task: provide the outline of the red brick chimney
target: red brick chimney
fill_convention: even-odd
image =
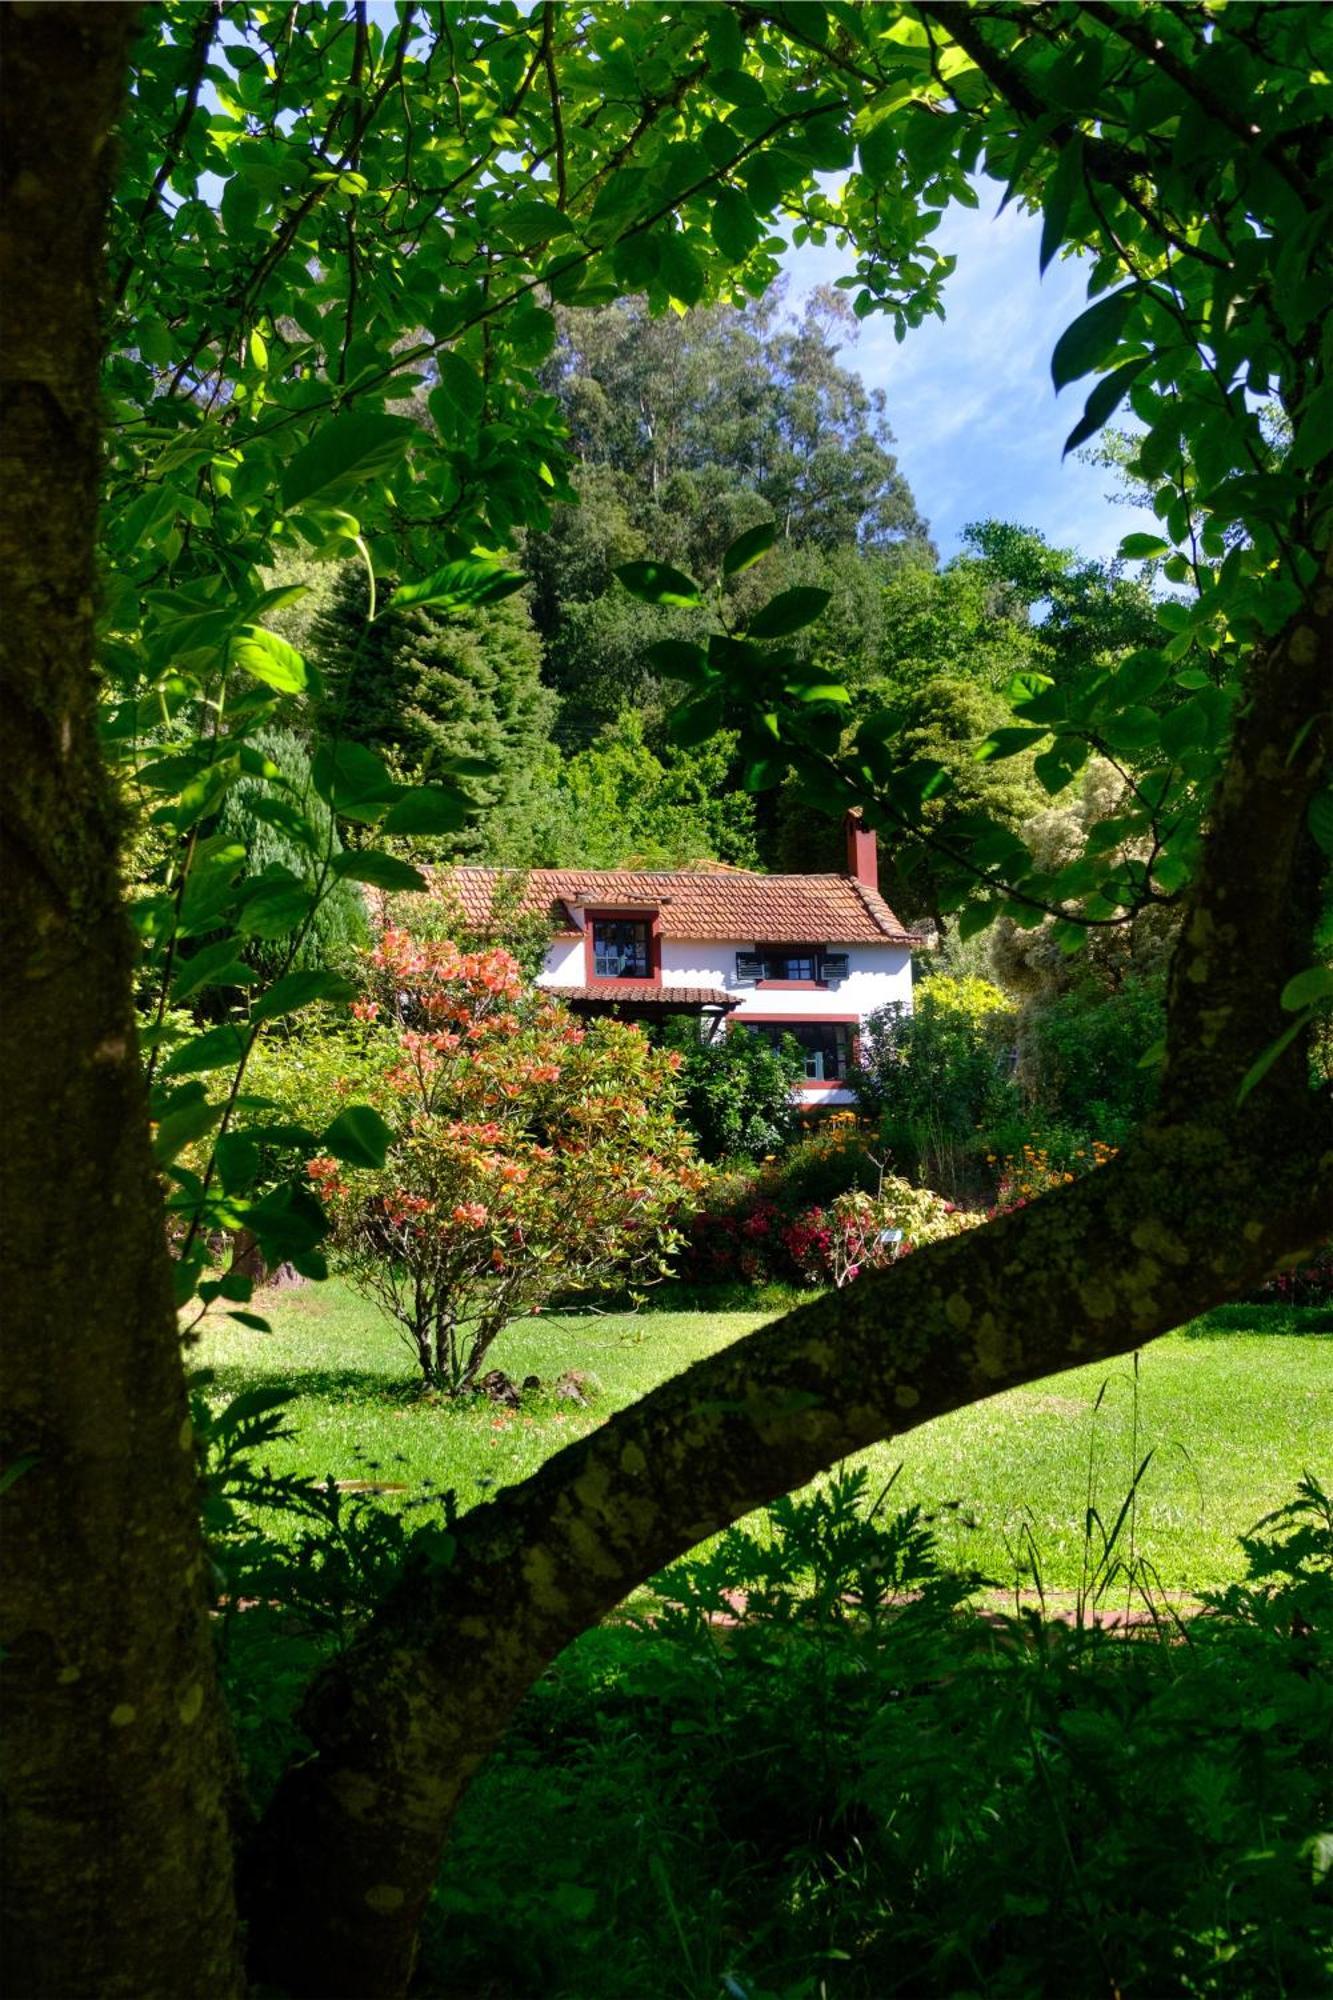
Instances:
[[[848,875],[871,890],[878,891],[878,865],[876,833],[863,825],[859,809],[852,809],[845,814],[846,870]]]

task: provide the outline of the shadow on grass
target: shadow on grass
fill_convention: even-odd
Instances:
[[[334,1402],[387,1403],[407,1405],[426,1401],[423,1382],[378,1371],[345,1369],[331,1370],[274,1365],[262,1368],[247,1362],[215,1365],[211,1371],[210,1394],[234,1396],[261,1386],[289,1385],[294,1400],[311,1398]]]
[[[1220,1339],[1236,1333],[1255,1333],[1270,1336],[1327,1336],[1333,1333],[1333,1307],[1234,1303],[1221,1306],[1180,1331],[1189,1339]]]

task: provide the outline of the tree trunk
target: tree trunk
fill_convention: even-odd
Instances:
[[[1186,912],[1171,991],[1163,1113],[1112,1165],[1005,1218],[812,1303],[676,1377],[459,1524],[456,1562],[445,1575],[407,1575],[353,1646],[314,1683],[301,1718],[312,1751],[286,1772],[244,1869],[255,1971],[313,1999],[398,2000],[410,1978],[418,1926],[457,1804],[529,1686],[553,1656],[671,1558],[849,1453],[1015,1384],[1129,1351],[1254,1285],[1282,1259],[1308,1252],[1333,1223],[1333,1115],[1306,1087],[1306,1048],[1296,1043],[1242,1107],[1237,1090],[1251,1062],[1282,1029],[1281,987],[1308,960],[1319,873],[1305,814],[1328,768],[1327,688],[1333,660],[1333,581],[1327,573],[1271,658],[1258,662],[1218,797],[1198,887]]]
[[[5,184],[0,279],[5,299],[0,574],[4,579],[4,948],[4,1462],[16,1476],[3,1497],[4,1928],[10,1991],[62,2000],[222,2000],[241,1991],[227,1815],[227,1741],[207,1621],[195,1475],[160,1196],[153,1169],[131,1003],[132,948],[115,861],[121,826],[96,750],[92,671],[100,339],[97,311],[111,123],[119,110],[136,10],[121,5],[11,5],[2,11]]]

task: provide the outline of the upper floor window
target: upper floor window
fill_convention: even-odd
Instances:
[[[848,962],[846,952],[834,953],[813,945],[777,946],[760,945],[752,952],[737,953],[736,976],[738,980],[812,985],[847,977]]]
[[[643,920],[615,918],[592,919],[594,974],[599,979],[630,978],[644,980],[652,977],[650,924]]]

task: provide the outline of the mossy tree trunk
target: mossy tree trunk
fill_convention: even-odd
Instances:
[[[17,1475],[3,1496],[4,1936],[10,1992],[63,2000],[222,2000],[241,1991],[226,1796],[229,1757],[208,1629],[193,1457],[166,1243],[131,1010],[131,942],[116,865],[119,819],[96,749],[92,663],[99,430],[98,293],[111,127],[120,105],[136,10],[118,5],[11,4],[1,12],[5,184],[0,279],[4,297],[0,577],[4,577],[3,670],[4,1036],[4,1464]]]
[[[1170,982],[1167,1065],[1159,1117],[1109,1166],[992,1225],[917,1254],[878,1276],[814,1302],[674,1378],[460,1524],[457,1562],[448,1573],[405,1577],[355,1645],[314,1684],[301,1721],[313,1751],[287,1772],[249,1859],[244,1880],[257,1968],[302,1995],[397,2000],[410,1978],[417,1928],[457,1803],[542,1667],[667,1560],[851,1452],[1019,1383],[1131,1350],[1260,1281],[1280,1259],[1309,1251],[1333,1224],[1333,1115],[1308,1089],[1306,1049],[1295,1044],[1243,1104],[1238,1091],[1253,1061],[1283,1031],[1282,985],[1308,963],[1323,863],[1306,826],[1309,803],[1329,773],[1328,687],[1333,683],[1333,583],[1327,570],[1271,655],[1256,660]]]

